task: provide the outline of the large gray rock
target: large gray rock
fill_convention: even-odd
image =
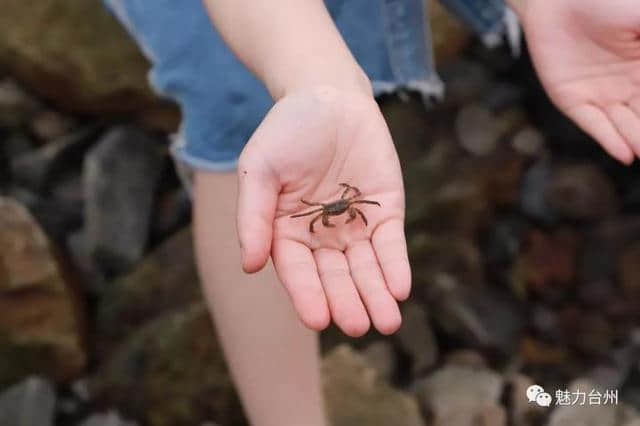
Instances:
[[[41,2],[24,2],[20,0],[5,0],[2,5],[0,17],[0,64],[27,86],[62,107],[83,113],[126,115],[165,129],[175,127],[178,115],[176,108],[157,98],[151,91],[147,82],[148,63],[120,25],[104,8],[100,0],[53,0]]]
[[[498,412],[504,411],[499,403],[504,381],[500,375],[488,369],[467,367],[456,365],[448,365],[422,380],[416,384],[416,392],[424,407],[433,415],[434,421],[433,426],[472,426],[477,424],[496,425],[504,425],[505,415]]]
[[[54,416],[54,408],[56,397],[53,387],[49,382],[37,377],[30,377],[11,387],[0,394],[0,424],[3,426],[53,426]]]
[[[143,256],[150,228],[155,189],[165,160],[163,147],[159,141],[134,127],[119,127],[111,130],[85,156],[84,165],[85,215],[86,236],[89,251],[100,266],[108,272],[119,273],[126,271]]]
[[[434,365],[437,360],[438,354],[438,347],[436,339],[431,327],[428,315],[424,307],[413,302],[408,302],[403,305],[402,311],[403,315],[403,321],[400,329],[397,334],[397,338],[403,351],[410,355],[412,360],[412,368],[414,376],[419,375]]]
[[[171,237],[150,254],[130,273],[106,285],[98,307],[97,321],[98,339],[101,348],[100,353],[106,353],[113,342],[121,339],[136,329],[143,323],[157,317],[181,309],[185,306],[202,299],[194,258],[191,228],[186,228]]]
[[[373,426],[421,426],[425,424],[420,414],[417,402],[414,397],[391,387],[390,385],[380,380],[375,369],[369,366],[365,358],[347,345],[343,344],[337,347],[326,356],[323,362],[323,380],[325,397],[332,426],[358,426],[362,425]]]
[[[121,408],[125,412],[149,426],[196,425],[206,420],[213,420],[225,425],[233,424],[243,417],[225,362],[206,308],[198,302],[184,309],[146,322],[124,339],[107,362],[103,363],[91,382],[91,394],[100,400]]]
[[[14,200],[0,197],[0,284],[0,361],[0,383],[14,381],[27,375],[36,373],[43,374],[61,381],[67,381],[82,372],[86,362],[86,355],[83,343],[83,311],[73,288],[63,275],[60,266],[56,260],[52,245],[45,234],[25,208]]]
[[[106,413],[100,414],[95,414],[91,416],[82,422],[79,426],[137,426],[137,423],[124,420],[116,411],[111,411]]]

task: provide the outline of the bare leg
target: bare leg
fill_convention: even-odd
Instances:
[[[356,212],[354,208],[349,208],[348,212],[349,216],[345,223],[347,224],[351,222],[356,219]]]
[[[352,207],[361,217],[366,226],[367,224],[368,226],[368,222],[365,215],[364,214],[360,209],[353,207]]]
[[[251,275],[243,273],[240,266],[240,252],[235,227],[237,180],[235,173],[213,173],[197,172],[194,190],[194,225],[196,249],[199,270],[205,294],[233,379],[242,401],[251,426],[313,425],[326,426],[321,389],[317,334],[303,326],[294,311],[287,295],[275,274],[270,262],[262,272]]]
[[[329,216],[325,214],[323,214],[322,217],[322,224],[326,227],[335,227],[335,225],[330,223],[329,220]]]

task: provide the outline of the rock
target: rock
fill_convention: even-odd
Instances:
[[[416,386],[416,392],[425,409],[433,414],[433,426],[472,426],[478,424],[490,424],[505,425],[498,418],[496,423],[482,423],[482,419],[487,417],[489,411],[500,411],[499,402],[503,385],[503,380],[501,376],[491,370],[457,366],[445,366],[428,377],[419,381]],[[500,414],[493,414],[494,418]]]
[[[175,129],[179,116],[176,108],[155,96],[149,87],[147,80],[149,65],[125,31],[97,0],[56,0],[27,6],[19,0],[9,0],[3,4],[3,12],[0,18],[0,64],[24,84],[60,107],[84,114],[96,114],[102,116],[106,114],[126,116],[142,122],[150,122],[165,130]],[[42,31],[42,22],[46,22],[47,32]]]
[[[27,93],[12,79],[5,78],[0,81],[0,127],[18,127],[27,123],[36,112],[40,109],[40,105],[38,101]]]
[[[50,242],[28,211],[14,200],[0,197],[0,294],[0,360],[0,384],[16,380],[30,374],[39,373],[60,381],[67,381],[82,372],[86,363],[86,354],[83,345],[83,310],[72,287],[63,276]]]
[[[61,137],[50,142],[37,149],[11,159],[11,166],[12,176],[15,181],[32,189],[40,192],[48,190],[62,176],[68,173],[69,169],[81,162],[82,157],[93,141],[98,132],[97,128],[93,126],[85,128]]]
[[[366,358],[368,364],[377,371],[378,377],[387,382],[391,382],[396,368],[396,357],[394,349],[391,343],[387,340],[377,340],[370,344],[362,351],[362,355]]]
[[[47,381],[41,378],[33,376],[7,389],[0,394],[0,424],[4,426],[54,426],[54,408],[56,397],[53,386]]]
[[[130,273],[106,285],[99,303],[96,322],[101,348],[100,353],[107,353],[110,345],[136,329],[141,324],[158,316],[173,312],[202,299],[194,258],[191,228],[186,228],[171,237],[150,254]]]
[[[160,142],[134,127],[117,127],[108,132],[88,153],[84,161],[85,212],[86,235],[89,251],[104,271],[115,274],[124,272],[142,258],[150,229],[154,193],[165,159]]]
[[[70,132],[73,128],[75,124],[72,118],[54,110],[42,110],[35,115],[31,122],[31,132],[43,141],[48,141],[59,138]]]
[[[184,187],[180,187],[166,192],[160,196],[154,214],[152,226],[152,235],[157,239],[163,239],[181,227],[187,225],[191,218],[191,200],[187,192]]]
[[[124,420],[121,417],[118,412],[112,411],[102,414],[96,414],[92,415],[81,423],[79,426],[136,426],[137,423]]]
[[[438,2],[431,1],[427,3],[429,7],[429,21],[432,31],[432,37],[435,59],[436,64],[444,64],[459,57],[464,49],[472,39],[472,35],[468,28],[452,15]]]
[[[441,77],[446,85],[446,95],[443,101],[445,105],[449,105],[455,107],[472,102],[480,96],[491,83],[491,76],[487,68],[480,63],[470,61],[466,58],[459,58],[438,68]]]
[[[549,206],[559,215],[570,219],[583,220],[595,220],[602,219],[617,212],[620,204],[616,190],[609,177],[592,164],[577,164],[560,167],[554,171],[546,196]]]
[[[434,320],[444,332],[461,340],[470,345],[496,349],[506,354],[510,353],[518,347],[520,336],[524,326],[524,313],[519,302],[502,291],[498,291],[488,286],[461,285],[451,275],[441,274],[434,278],[427,295]]]
[[[436,363],[438,356],[438,345],[434,334],[431,328],[428,315],[424,307],[413,302],[405,302],[402,308],[402,324],[396,336],[402,350],[410,356],[412,360],[412,372],[413,376],[419,375],[429,369]]]
[[[27,188],[12,185],[6,193],[7,196],[14,199],[25,206],[45,232],[52,240],[58,244],[65,241],[67,233],[72,231],[78,227],[82,221],[82,217],[81,213],[75,209],[75,206],[62,203],[52,197],[39,194]]]
[[[513,420],[513,426],[535,426],[541,424],[545,408],[531,402],[527,399],[527,389],[536,383],[529,377],[521,374],[516,374],[507,381],[510,385],[509,402],[511,409],[511,417]]]
[[[577,276],[577,257],[581,244],[578,234],[569,228],[560,228],[549,234],[533,228],[524,238],[524,247],[513,267],[512,277],[516,280],[523,279],[527,282],[527,288],[535,293],[555,298],[561,291],[574,283]]]
[[[553,223],[556,219],[555,213],[551,208],[547,199],[546,193],[551,183],[553,172],[552,164],[549,160],[541,159],[528,169],[524,176],[520,193],[520,208],[525,215],[545,223]]]
[[[448,365],[455,365],[479,369],[487,367],[487,363],[484,357],[478,352],[471,349],[459,349],[448,353],[446,356],[446,361],[444,362]]]
[[[622,288],[626,296],[630,298],[636,298],[640,296],[640,243],[635,243],[624,250],[619,260],[618,274]]]
[[[568,386],[567,390],[572,393],[571,397],[571,401],[579,397],[575,393],[579,391],[587,394],[585,404],[580,406],[581,396],[577,404],[565,405],[559,405],[551,414],[549,419],[548,426],[617,426],[618,406],[611,404],[602,404],[602,398],[600,404],[589,404],[589,399],[588,395],[593,389],[604,395],[604,390],[600,389],[593,383],[587,380],[580,379],[573,382]]]
[[[195,425],[203,421],[212,419],[224,425],[232,424],[242,418],[241,411],[226,365],[206,308],[198,303],[179,311],[165,315],[143,324],[123,341],[108,362],[102,364],[91,382],[91,392],[97,399],[121,408],[125,412],[148,426]]]
[[[456,134],[459,142],[464,149],[471,154],[478,156],[483,156],[488,154],[495,150],[501,139],[522,121],[522,113],[516,109],[511,109],[496,115],[487,107],[481,104],[475,103],[463,107],[456,117],[455,124]]]
[[[526,126],[518,131],[513,137],[511,142],[514,149],[521,154],[532,157],[537,157],[541,155],[545,147],[545,139],[541,132],[533,126]]]
[[[425,424],[420,414],[417,402],[414,397],[401,391],[395,389],[378,378],[376,370],[369,366],[364,357],[356,352],[344,343],[332,350],[324,359],[322,368],[325,399],[330,421],[333,426],[353,426],[358,425],[379,426],[421,426]]]

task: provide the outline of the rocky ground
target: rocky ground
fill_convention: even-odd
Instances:
[[[489,51],[472,44],[461,56],[438,50],[448,90],[446,99],[426,109],[413,93],[380,99],[403,163],[407,196],[407,236],[414,277],[413,297],[402,306],[404,322],[398,334],[388,337],[371,332],[362,339],[346,339],[333,327],[322,333],[323,373],[328,408],[334,425],[463,426],[639,426],[640,418],[640,172],[618,165],[553,109],[543,95],[526,59],[513,60],[505,50]],[[21,66],[0,70],[0,425],[59,426],[204,425],[232,426],[246,424],[203,303],[193,260],[189,199],[177,178],[167,151],[167,130],[176,112],[162,103],[139,115],[97,94],[107,111],[50,103],[56,95],[33,85]],[[527,400],[528,388],[537,383],[552,397],[549,408]],[[0,60],[7,44],[38,35],[21,33],[0,43]],[[562,393],[571,394],[571,403],[560,404]],[[108,80],[125,86],[134,80]],[[75,85],[83,75],[64,83]]]

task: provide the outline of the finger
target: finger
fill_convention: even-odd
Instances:
[[[351,273],[344,253],[334,249],[319,249],[314,252],[314,256],[318,268],[319,274],[327,299],[332,319],[344,333],[352,337],[358,337],[364,335],[368,330],[370,326],[369,318],[351,277]]]
[[[238,201],[237,226],[242,255],[242,266],[245,272],[251,273],[256,272],[263,268],[267,261],[271,248],[273,229],[273,224],[279,188],[275,178],[261,161],[253,159],[250,153],[239,162],[238,171],[239,186]]]
[[[326,298],[319,278],[315,260],[309,248],[302,244],[295,241],[278,239],[274,241],[272,255],[274,265],[279,278],[290,296],[294,308],[303,322],[307,327],[318,331],[327,327],[330,321],[330,316]]]
[[[400,311],[397,304],[386,285],[372,246],[370,242],[366,240],[357,242],[348,247],[346,251],[346,256],[352,276],[362,300],[376,329],[384,334],[390,334],[394,332],[400,327],[401,321]]]
[[[608,113],[614,125],[618,131],[626,140],[637,156],[640,156],[640,116],[637,116],[628,106],[621,104],[615,104],[608,108]]]
[[[634,158],[634,153],[605,114],[600,109],[593,105],[586,104],[566,110],[566,114],[572,119],[586,132],[598,142],[613,157],[626,164],[630,164]]]
[[[404,231],[404,224],[402,220],[391,220],[380,225],[376,230],[372,237],[372,242],[375,253],[382,270],[387,287],[395,299],[400,301],[405,300],[409,297],[411,286],[411,271],[408,257],[406,241]]]

